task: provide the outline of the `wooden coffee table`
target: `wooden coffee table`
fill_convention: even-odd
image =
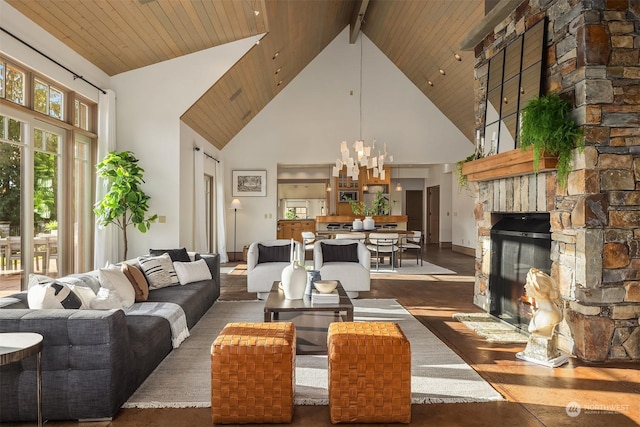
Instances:
[[[330,321],[353,321],[354,307],[339,281],[337,288],[340,298],[338,303],[328,304],[312,304],[310,296],[305,296],[299,300],[286,300],[283,290],[279,289],[279,281],[275,281],[265,302],[264,311],[264,322],[279,321],[281,313],[288,313],[292,315],[287,317],[287,321],[295,319],[298,341],[297,354],[326,354],[326,335]],[[296,316],[296,314],[311,314],[311,316]]]

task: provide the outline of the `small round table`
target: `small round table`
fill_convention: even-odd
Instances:
[[[42,427],[42,392],[41,381],[42,377],[41,366],[41,354],[43,346],[43,338],[41,334],[26,332],[24,333],[0,333],[0,366],[20,361],[30,356],[37,355],[37,386],[38,426]]]

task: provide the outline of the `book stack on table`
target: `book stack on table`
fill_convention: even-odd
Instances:
[[[339,303],[340,298],[337,289],[329,293],[321,293],[314,289],[312,291],[311,300],[313,304],[335,304]]]

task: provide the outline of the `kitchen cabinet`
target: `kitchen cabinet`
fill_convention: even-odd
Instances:
[[[277,239],[293,239],[299,242],[303,242],[302,235],[302,231],[310,231],[315,233],[316,229],[316,224],[314,219],[307,219],[303,220],[279,220],[277,224]]]

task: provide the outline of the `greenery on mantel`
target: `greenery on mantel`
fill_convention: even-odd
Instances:
[[[481,158],[481,156],[479,156],[477,151],[468,156],[464,159],[457,162],[455,171],[459,188],[462,189],[466,187],[468,183],[467,175],[464,174],[462,170],[465,163]]]
[[[521,146],[523,150],[533,146],[534,155],[533,162],[534,170],[537,171],[542,152],[558,157],[557,172],[557,182],[563,189],[566,185],[568,176],[571,171],[571,151],[577,147],[582,150],[584,146],[581,128],[568,116],[571,106],[556,93],[551,93],[541,97],[531,99],[522,111]]]
[[[145,170],[137,165],[138,159],[129,151],[118,152],[112,151],[96,166],[98,176],[105,179],[105,185],[109,190],[102,199],[95,204],[94,209],[99,225],[104,226],[114,224],[122,230],[124,245],[124,259],[127,259],[128,244],[127,237],[127,226],[132,223],[140,232],[145,233],[149,228],[151,222],[156,220],[157,215],[145,218],[150,197],[138,187],[144,182],[142,175]]]

